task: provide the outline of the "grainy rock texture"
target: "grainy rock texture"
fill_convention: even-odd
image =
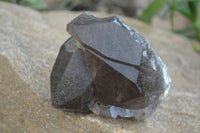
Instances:
[[[152,43],[154,49],[167,65],[172,77],[172,86],[168,96],[155,113],[147,119],[143,121],[137,121],[133,119],[116,119],[100,117],[93,114],[71,113],[55,109],[51,106],[50,97],[50,87],[49,78],[52,67],[61,45],[69,36],[65,30],[66,24],[81,13],[66,12],[65,11],[40,13],[27,8],[0,2],[0,92],[0,132],[58,132],[87,132],[91,133],[98,132],[106,133],[115,132],[126,132],[130,133],[147,132],[176,132],[186,133],[191,132],[196,133],[200,131],[200,108],[199,104],[200,98],[200,55],[193,51],[191,45],[198,42],[189,40],[183,37],[178,36],[160,27],[148,26],[136,20],[123,17],[121,17],[126,23],[142,34]],[[108,16],[107,14],[93,13],[99,17],[104,17]]]

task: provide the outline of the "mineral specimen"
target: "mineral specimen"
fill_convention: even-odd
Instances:
[[[67,31],[73,36],[67,40],[62,46],[53,68],[51,75],[51,93],[52,105],[58,108],[62,108],[69,111],[73,111],[86,112],[91,111],[98,115],[107,116],[115,118],[120,117],[134,117],[138,119],[144,119],[154,112],[156,108],[167,94],[169,90],[171,82],[171,79],[167,68],[160,58],[156,54],[148,41],[143,38],[140,34],[133,30],[128,26],[119,18],[115,16],[104,18],[97,18],[88,13],[84,13],[73,20],[67,25]]]

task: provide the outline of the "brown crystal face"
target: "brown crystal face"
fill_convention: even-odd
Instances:
[[[114,69],[106,63],[105,64],[105,59],[98,58],[96,55],[97,54],[93,54],[88,51],[85,52],[86,63],[91,74],[94,75],[93,84],[92,86],[94,90],[94,94],[96,98],[104,104],[107,105],[123,106],[127,103],[133,101],[133,99],[138,99],[144,96],[139,91],[137,87],[134,82],[131,81],[122,75],[121,73]],[[139,105],[141,106],[139,107],[144,107],[145,105],[144,101],[140,101],[144,103]],[[119,64],[122,65],[124,64]],[[138,74],[137,72],[136,75]]]
[[[70,107],[73,110],[77,110],[77,109],[81,110],[81,101],[80,103],[81,99],[83,103],[88,100],[82,100],[85,94],[87,98],[89,94],[85,93],[90,89],[90,84],[92,83],[92,79],[86,67],[84,60],[84,54],[81,50],[76,48],[76,46],[69,46],[74,44],[75,43],[73,39],[72,38],[70,39],[64,43],[60,50],[60,52],[57,58],[52,71],[51,76],[51,89],[52,105],[56,107],[62,108],[66,108]]]
[[[63,108],[67,110],[74,111],[88,112],[89,110],[99,115],[107,116],[116,118],[117,117],[134,117],[138,119],[143,119],[152,114],[163,98],[168,93],[171,83],[171,79],[167,68],[160,58],[159,58],[151,47],[150,43],[146,40],[138,33],[134,31],[119,18],[115,16],[106,18],[97,18],[87,13],[85,13],[72,20],[67,26],[67,31],[73,36],[65,42],[61,48],[53,68],[51,75],[51,88],[52,104],[54,107]]]
[[[125,64],[128,64],[138,66],[140,65],[141,58],[141,54],[142,46],[135,42],[134,38],[131,36],[130,31],[125,28],[123,28],[121,22],[118,17],[113,16],[108,18],[101,19],[90,15],[83,14],[76,18],[73,21],[67,25],[67,28],[68,32],[86,48],[89,49],[97,54],[114,61],[121,62]],[[87,19],[86,23],[83,21]]]

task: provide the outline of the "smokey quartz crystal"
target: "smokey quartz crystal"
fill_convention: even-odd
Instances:
[[[62,46],[58,55],[51,74],[51,95],[52,105],[57,108],[61,108],[70,111],[87,112],[91,111],[96,114],[115,118],[120,117],[134,117],[138,119],[144,119],[153,113],[157,107],[169,91],[171,80],[169,73],[166,66],[152,48],[149,42],[138,33],[125,24],[121,19],[115,16],[104,18],[98,18],[88,13],[84,13],[77,17],[67,25],[67,31],[72,35]]]

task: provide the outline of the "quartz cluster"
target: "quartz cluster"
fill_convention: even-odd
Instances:
[[[72,35],[62,46],[58,55],[52,71],[50,79],[51,81],[51,95],[52,105],[57,108],[62,108],[69,111],[87,112],[91,111],[96,114],[115,118],[120,117],[134,117],[138,119],[144,119],[154,112],[156,108],[167,94],[170,88],[171,80],[169,73],[166,66],[154,51],[149,42],[138,33],[125,24],[119,17],[114,16],[106,18],[98,18],[88,13],[84,13],[77,17],[67,25],[67,31]]]

